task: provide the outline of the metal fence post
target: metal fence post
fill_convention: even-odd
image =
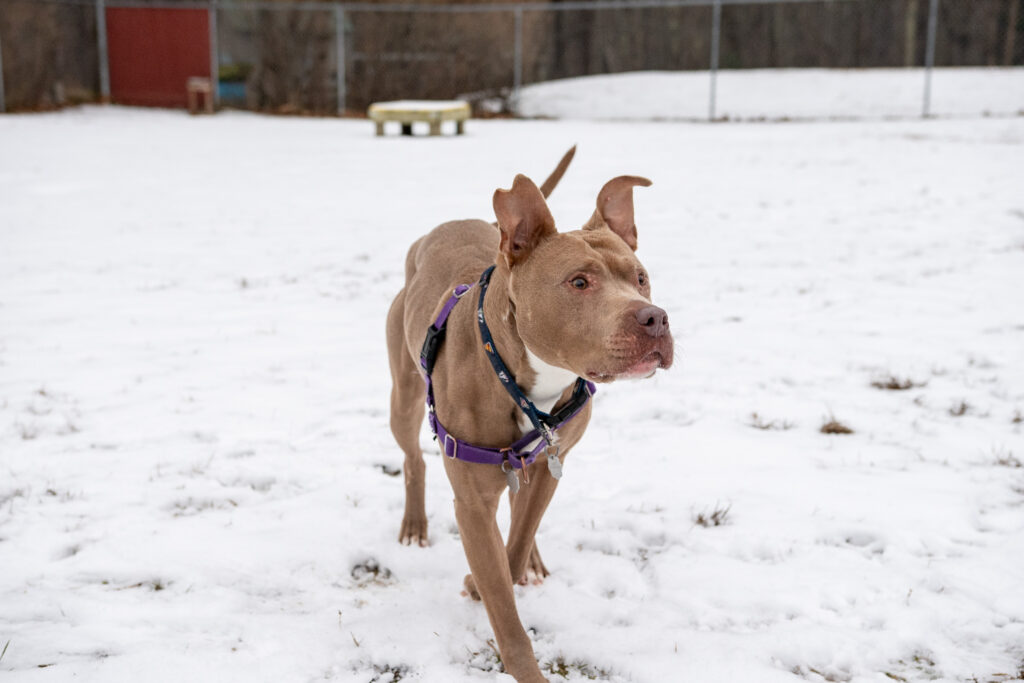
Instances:
[[[215,108],[220,105],[219,90],[219,62],[218,39],[217,14],[217,4],[216,0],[210,0],[208,8],[209,39],[210,47],[210,77],[213,102]]]
[[[347,75],[346,70],[345,49],[345,13],[342,4],[334,4],[336,43],[337,114],[342,117],[345,113],[347,99],[346,82]]]
[[[523,35],[523,10],[521,6],[516,6],[514,13],[514,61],[513,84],[513,110],[517,109],[522,85]]]
[[[722,5],[721,0],[714,0],[713,7],[710,64],[709,120],[714,121],[716,117],[717,79],[717,72],[719,64],[719,51],[720,35],[721,15]]]
[[[3,73],[2,46],[2,40],[0,40],[0,113],[6,113],[5,100],[4,80]]]
[[[105,0],[96,0],[95,4],[98,57],[98,64],[101,102],[109,103],[111,98],[107,33],[105,9]]]
[[[931,89],[932,73],[934,64],[938,8],[938,0],[930,0],[929,13],[927,31],[927,39],[925,59],[925,82],[923,100],[922,117],[926,118],[930,116],[931,102]]]

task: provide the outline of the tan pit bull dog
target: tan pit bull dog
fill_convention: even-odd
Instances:
[[[464,579],[465,593],[484,603],[506,671],[520,682],[544,681],[528,636],[517,615],[513,582],[539,581],[548,574],[535,545],[535,534],[561,474],[561,460],[579,440],[590,419],[593,384],[649,376],[673,363],[673,345],[666,312],[652,304],[648,274],[634,254],[637,244],[632,187],[651,185],[645,178],[624,175],[610,180],[597,195],[597,209],[580,230],[560,234],[545,201],[572,159],[573,147],[540,189],[525,175],[516,176],[511,190],[497,190],[492,198],[498,226],[476,219],[444,223],[414,243],[407,255],[405,286],[395,299],[387,317],[387,340],[392,378],[391,429],[404,454],[406,501],[399,539],[404,544],[428,545],[424,498],[424,464],[418,436],[424,415],[424,379],[431,390],[431,425],[438,434],[445,468],[455,494],[455,515],[471,573]],[[510,489],[511,524],[506,545],[496,522],[498,503],[507,485]],[[426,336],[441,338],[426,354]]]

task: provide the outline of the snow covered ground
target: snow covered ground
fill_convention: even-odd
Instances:
[[[732,124],[471,121],[465,138],[374,139],[371,122],[88,108],[52,114],[0,117],[0,678],[6,681],[503,681],[483,608],[459,595],[465,564],[441,462],[425,430],[431,548],[402,547],[396,542],[402,507],[401,458],[387,427],[388,376],[383,337],[385,310],[399,286],[407,244],[449,217],[491,217],[490,194],[520,171],[541,179],[573,142],[580,151],[550,203],[563,230],[587,219],[601,183],[624,172],[647,175],[655,185],[636,192],[641,258],[652,273],[655,301],[669,311],[678,345],[677,366],[649,381],[604,386],[588,433],[572,457],[537,540],[552,575],[543,585],[516,589],[540,661],[555,681],[1005,681],[1021,677],[1024,661],[1024,191],[1024,118],[842,123]],[[843,436],[819,431],[832,418],[854,430]]]
[[[821,69],[737,70],[719,70],[717,77],[716,117],[745,120],[917,117],[922,113],[925,78],[924,69]],[[705,120],[709,114],[710,78],[708,72],[637,72],[550,81],[524,87],[517,111],[523,116],[604,120]],[[931,113],[938,116],[995,115],[1024,113],[1024,67],[1008,68],[942,68],[933,70]]]

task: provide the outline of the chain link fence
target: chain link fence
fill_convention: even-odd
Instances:
[[[557,79],[638,71],[711,72],[707,111],[715,119],[715,74],[752,69],[840,69],[1024,65],[1024,0],[608,0],[505,4],[421,4],[163,0],[0,0],[0,103],[9,109],[36,109],[97,100],[109,96],[104,29],[105,7],[149,7],[205,9],[211,16],[211,51],[218,56],[215,71],[221,105],[264,111],[322,114],[362,112],[370,102],[393,99],[446,99],[461,97],[496,112],[513,112],[521,86]],[[928,85],[922,81],[922,111],[928,114]]]

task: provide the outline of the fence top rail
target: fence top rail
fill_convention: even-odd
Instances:
[[[855,2],[865,2],[869,0],[570,0],[562,2],[502,2],[483,4],[454,4],[448,3],[428,4],[385,2],[338,2],[324,1],[276,2],[265,0],[0,0],[0,4],[28,3],[33,4],[103,5],[110,8],[197,9],[231,9],[285,11],[325,11],[409,13],[462,13],[531,12],[628,9],[695,7],[711,7],[717,5],[811,4],[826,5]]]

